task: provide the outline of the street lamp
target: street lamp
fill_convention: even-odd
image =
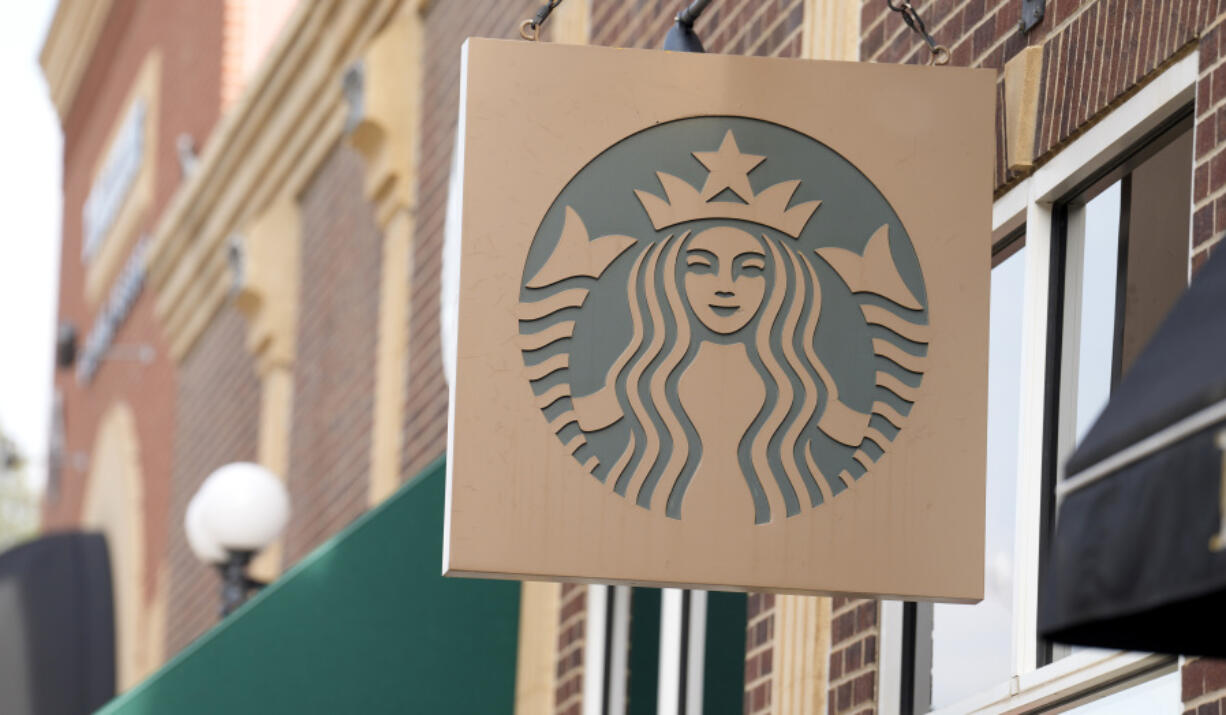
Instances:
[[[702,42],[693,29],[694,24],[710,2],[710,0],[695,0],[676,16],[674,24],[666,36],[663,49],[671,51],[701,53],[705,52]]]
[[[265,585],[248,577],[246,569],[254,555],[274,541],[287,524],[290,510],[289,498],[281,479],[260,465],[246,462],[236,462],[221,467],[208,476],[189,503],[185,516],[184,524],[189,546],[199,560],[217,567],[222,575],[222,616],[228,615],[244,602],[249,591]]]

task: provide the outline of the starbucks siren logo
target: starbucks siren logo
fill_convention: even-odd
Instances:
[[[818,506],[852,486],[872,469],[904,426],[920,385],[927,348],[928,312],[923,276],[911,240],[887,200],[858,169],[822,143],[783,126],[744,117],[697,117],[660,124],[625,138],[592,160],[564,187],[539,226],[525,264],[518,315],[526,375],[549,427],[585,472],[639,506],[679,520],[723,498],[744,504],[744,516],[762,524]]]

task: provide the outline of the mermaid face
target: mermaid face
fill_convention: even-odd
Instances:
[[[765,275],[766,257],[760,241],[741,229],[727,226],[721,226],[706,230],[694,237],[686,248],[684,288],[690,307],[704,325],[717,334],[732,334],[746,326],[758,311],[763,301],[766,281]]]

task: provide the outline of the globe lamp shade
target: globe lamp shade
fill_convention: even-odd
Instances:
[[[220,564],[226,561],[226,551],[212,536],[205,528],[203,521],[203,500],[199,491],[188,504],[185,517],[185,529],[188,543],[194,554],[200,561],[211,564]]]
[[[282,481],[274,474],[260,465],[244,462],[227,464],[213,472],[205,481],[198,493],[203,530],[226,551],[253,552],[258,551],[273,542],[284,528],[288,520],[290,508],[288,494]]]

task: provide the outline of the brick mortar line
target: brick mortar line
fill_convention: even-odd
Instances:
[[[780,10],[773,23],[762,30],[756,42],[746,50],[745,54],[754,55],[759,48],[769,39],[771,35],[782,23],[788,19],[791,12],[794,8],[801,5],[801,0],[793,0],[790,4]],[[789,33],[789,37],[797,30],[803,28],[803,22],[802,25],[793,29],[792,33]],[[759,11],[759,15],[763,13],[764,11]],[[763,4],[763,8],[768,7]]]
[[[632,35],[632,30],[637,29],[646,21],[636,14],[620,28],[615,35],[608,36],[606,40],[611,46],[622,47],[627,38]],[[622,4],[612,17],[608,18],[604,27],[616,27],[631,14],[632,4]]]
[[[989,14],[985,14],[972,28],[968,30],[964,28],[963,33],[958,40],[968,42],[973,46],[974,36],[976,32],[990,21],[995,22],[996,15],[1000,12],[1003,7],[1003,3],[997,7]],[[1000,38],[998,44],[1002,43],[1009,39],[1009,34],[1007,33]],[[960,43],[956,42],[949,48],[950,51]]]
[[[868,637],[875,636],[879,638],[879,634],[876,630],[864,632],[862,637],[840,643],[831,647],[831,656],[836,653],[845,654],[848,649],[858,643],[862,644]]]
[[[773,650],[773,643],[768,646],[760,648],[746,653],[745,663],[748,663],[751,659],[759,657],[763,653]],[[773,670],[773,663],[772,668]]]
[[[1226,688],[1212,693],[1203,694],[1192,699],[1181,703],[1182,706],[1181,713],[1198,710],[1203,705],[1218,703],[1220,701],[1226,705]]]
[[[1007,44],[1010,38],[1006,35],[993,44],[978,57],[973,58],[972,65],[976,67],[981,66],[982,61],[998,49]],[[1002,59],[1002,71],[1003,69],[1003,57]]]
[[[1155,50],[1157,46],[1157,38],[1153,36],[1161,26],[1161,19],[1155,28],[1151,26],[1155,23],[1145,23],[1145,26],[1141,28],[1137,37],[1140,43],[1139,48],[1133,69],[1134,75],[1141,71],[1141,67],[1145,60],[1145,53],[1149,48],[1149,43],[1155,43]],[[1153,2],[1156,0],[1149,0]]]
[[[832,655],[836,651],[844,651],[859,642],[865,641],[868,637],[875,636],[880,637],[880,630],[879,625],[874,625],[868,627],[861,631],[858,631],[847,639],[831,645],[831,651]]]
[[[754,689],[759,686],[772,680],[773,672],[763,676],[760,676],[750,681],[746,685],[746,690],[749,691]]]
[[[769,3],[761,3],[751,16],[746,19],[737,30],[736,34],[730,37],[726,46],[730,48],[735,47],[737,42],[748,33],[749,29],[756,20],[764,15],[771,6]],[[763,31],[761,36],[765,36],[766,32]]]
[[[1226,186],[1221,187],[1215,192],[1208,195],[1203,199],[1193,205],[1193,214],[1204,208],[1213,204],[1218,199],[1226,195]]]
[[[788,36],[781,41],[780,46],[773,51],[770,56],[773,57],[780,57],[783,50],[792,42],[794,38],[802,34],[803,27],[796,27]]]
[[[1060,24],[1052,28],[1049,31],[1044,41],[1045,42],[1052,37],[1063,32],[1074,22],[1091,7],[1097,6],[1100,3],[1096,1],[1092,3],[1080,3],[1075,11]]]
[[[1226,237],[1226,231],[1213,238],[1210,239],[1196,247],[1191,252],[1190,259],[1200,253],[1207,251],[1214,246],[1222,242]],[[1218,691],[1218,696],[1226,699],[1226,689]]]
[[[1221,197],[1226,191],[1226,184],[1223,184],[1214,189],[1207,194],[1206,197],[1197,202],[1194,203],[1194,209],[1198,209],[1211,202],[1213,199]],[[1215,158],[1224,152],[1219,151],[1214,154],[1214,158]],[[1196,165],[1198,170],[1204,163]]]
[[[898,30],[885,39],[877,51],[868,61],[873,61],[878,57],[902,35],[914,32],[900,19]],[[929,33],[935,37],[952,19],[956,17],[970,4],[971,0],[963,0],[962,3],[952,8],[947,17],[937,24],[929,28]],[[989,19],[993,18],[1004,2],[994,8],[992,13],[987,14],[969,31],[964,30],[958,39],[970,39],[973,35],[974,30]],[[935,7],[935,0],[931,0],[923,7],[915,9],[922,19],[924,13]],[[926,48],[926,42],[916,33],[916,38],[922,46]],[[888,9],[882,17],[898,14]]]
[[[884,12],[879,12],[874,21],[869,24],[867,28],[862,27],[860,35],[862,41],[866,37],[880,24],[885,21],[885,18],[895,13],[888,9]]]
[[[830,678],[828,689],[833,690],[846,683],[855,681],[867,673],[871,672],[875,674],[880,670],[875,660],[871,665],[863,665],[859,668],[852,671],[845,671],[839,676],[834,678]]]
[[[1216,71],[1226,65],[1226,57],[1222,60],[1212,66],[1207,70],[1198,72],[1197,86],[1203,80],[1209,80],[1210,86],[1210,91],[1212,94],[1212,77]],[[1205,119],[1226,104],[1226,96],[1216,102],[1211,104],[1203,113],[1198,113],[1195,118],[1199,124],[1200,120]]]
[[[843,615],[849,612],[857,610],[861,606],[867,601],[871,601],[871,599],[864,599],[860,600],[857,600],[832,611],[832,616],[835,617]]]
[[[840,687],[849,683],[853,683],[857,680],[868,674],[876,675],[879,669],[874,666],[862,668],[849,674],[845,674],[841,677],[836,679],[831,679],[827,690],[836,690]]]

